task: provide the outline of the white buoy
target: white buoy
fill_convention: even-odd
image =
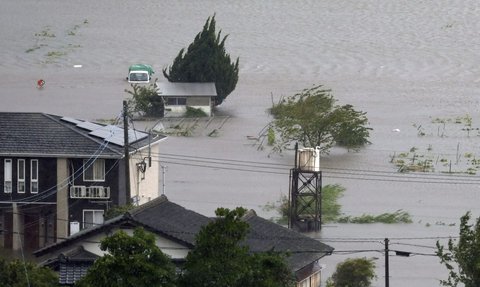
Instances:
[[[74,68],[80,68],[83,66],[81,65],[73,65]]]

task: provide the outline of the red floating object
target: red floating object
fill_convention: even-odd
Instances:
[[[43,88],[44,84],[45,86],[45,81],[43,79],[39,79],[37,82],[38,89],[39,88]]]

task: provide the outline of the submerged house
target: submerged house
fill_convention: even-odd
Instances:
[[[0,112],[0,248],[19,250],[22,245],[28,250],[34,250],[62,240],[75,233],[103,222],[103,215],[110,207],[131,202],[141,204],[158,196],[159,184],[158,180],[159,163],[151,160],[151,153],[158,153],[160,141],[166,137],[128,129],[128,149],[125,148],[124,129],[111,124],[101,124],[77,119],[42,113],[16,113]],[[129,181],[125,181],[127,164],[129,169]],[[128,162],[124,159],[128,153]]]
[[[165,105],[165,115],[173,117],[177,116],[180,117],[186,113],[188,107],[200,109],[209,116],[212,116],[213,102],[212,98],[217,97],[215,83],[211,82],[203,83],[197,82],[193,83],[171,82],[156,82],[157,94],[163,98]]]
[[[104,252],[99,248],[102,239],[118,230],[123,230],[129,234],[133,234],[134,228],[140,226],[155,234],[158,246],[180,269],[188,253],[195,245],[195,237],[202,227],[214,219],[202,215],[169,201],[167,197],[163,195],[155,199],[115,218],[108,220],[102,224],[81,231],[60,242],[45,247],[34,252],[44,266],[48,266],[59,272],[60,285],[71,285],[85,274],[86,270],[97,258],[103,256]],[[288,264],[297,277],[297,286],[301,287],[305,286],[314,287],[320,286],[322,266],[319,262],[321,258],[332,253],[333,248],[316,240],[259,217],[251,210],[242,219],[249,223],[250,228],[245,243],[252,252],[265,252],[273,250],[281,252],[289,252]]]

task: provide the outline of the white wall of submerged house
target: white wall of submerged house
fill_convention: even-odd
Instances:
[[[187,110],[187,106],[165,106],[166,110],[165,117],[184,117]],[[189,104],[189,107],[202,110],[206,114],[209,116],[212,116],[212,108],[209,106],[190,106]]]
[[[148,147],[139,150],[135,153],[130,155],[129,167],[130,171],[130,182],[131,190],[130,188],[131,197],[137,199],[137,201],[133,203],[140,205],[145,203],[157,197],[161,194],[160,185],[160,178],[161,163],[157,160],[160,149],[160,145],[158,143],[150,146],[150,151]]]

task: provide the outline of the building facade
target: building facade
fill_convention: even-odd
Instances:
[[[132,202],[140,204],[158,196],[158,182],[159,162],[152,163],[150,155],[158,152],[159,142],[165,137],[131,130],[128,131],[128,161],[126,161],[123,133],[123,129],[113,125],[106,125],[64,117],[40,113],[0,113],[0,197],[0,247],[18,251],[22,246],[29,250],[34,250],[66,238],[70,235],[83,229],[102,223],[105,212],[111,207]],[[126,185],[126,163],[129,167],[129,189]]]

